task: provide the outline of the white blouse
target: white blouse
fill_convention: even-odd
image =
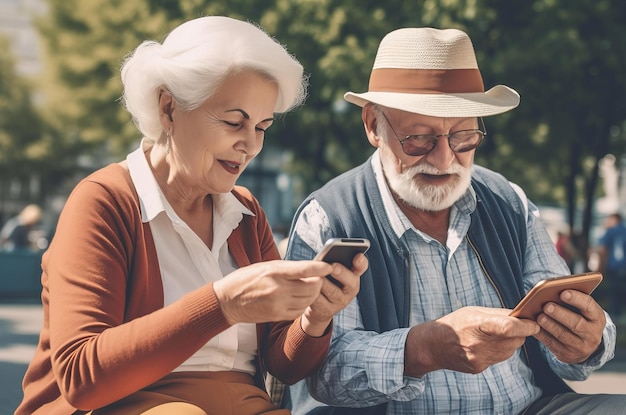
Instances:
[[[144,139],[138,149],[126,156],[131,177],[139,197],[143,223],[149,222],[154,239],[163,285],[165,306],[175,302],[187,293],[201,287],[209,282],[218,280],[238,268],[229,252],[227,239],[243,218],[243,214],[254,215],[230,193],[213,195],[213,249],[209,249],[187,224],[180,219],[164,196],[146,160],[145,153],[153,144]],[[213,338],[174,371],[216,371],[235,370],[254,374],[255,370],[254,361],[257,351],[256,325],[252,323],[243,323],[232,326]]]

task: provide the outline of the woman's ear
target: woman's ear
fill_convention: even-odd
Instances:
[[[373,106],[370,102],[363,107],[362,112],[362,118],[367,138],[370,143],[373,147],[378,148],[380,144],[380,138],[377,134],[377,120]]]
[[[172,128],[174,120],[173,118],[173,114],[175,106],[175,101],[172,95],[166,89],[161,89],[159,93],[159,104],[158,102],[159,117],[164,131],[168,131]]]

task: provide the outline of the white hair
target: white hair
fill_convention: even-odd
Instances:
[[[155,41],[145,41],[126,57],[121,69],[121,78],[124,89],[122,100],[124,106],[130,112],[137,127],[146,138],[156,141],[163,133],[158,111],[159,93],[162,88],[170,92],[182,110],[189,111],[195,109],[212,96],[227,76],[242,70],[252,70],[276,82],[278,87],[278,96],[274,109],[274,113],[284,113],[301,104],[306,96],[307,81],[301,64],[279,43],[255,24],[221,16],[207,16],[188,21],[175,28],[165,39],[162,44]]]

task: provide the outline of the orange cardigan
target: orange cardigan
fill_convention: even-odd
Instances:
[[[54,238],[42,261],[42,297],[44,321],[37,349],[23,380],[24,397],[15,415],[70,415],[77,410],[86,411],[105,406],[139,390],[166,376],[209,340],[229,326],[222,313],[211,284],[189,293],[175,303],[164,308],[162,282],[149,223],[142,223],[139,201],[127,169],[118,164],[112,164],[94,173],[80,182],[69,197],[60,217]],[[285,383],[294,383],[315,371],[328,353],[330,330],[319,339],[305,335],[297,321],[272,324],[258,324],[259,364]],[[266,216],[255,198],[244,188],[236,187],[232,193],[257,216],[246,215],[228,239],[230,251],[239,267],[279,257]]]

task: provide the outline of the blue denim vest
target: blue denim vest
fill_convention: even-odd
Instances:
[[[335,237],[362,237],[370,239],[371,246],[368,252],[369,268],[361,278],[361,287],[358,295],[359,303],[368,305],[360,308],[365,329],[380,333],[409,325],[409,303],[408,253],[393,232],[383,205],[370,159],[361,165],[339,176],[309,196],[302,204],[295,216],[299,216],[300,210],[314,198],[322,207],[328,216],[330,227],[334,232]],[[523,296],[522,276],[527,239],[526,226],[526,208],[507,180],[503,176],[479,166],[473,166],[472,184],[477,196],[477,208],[472,214],[467,239],[478,257],[484,272],[498,293],[503,307],[513,308]],[[527,360],[533,371],[536,384],[548,395],[572,391],[550,368],[540,351],[538,342],[530,336],[524,347]],[[386,404],[374,407],[357,409],[324,407],[317,408],[310,414],[385,414]]]

